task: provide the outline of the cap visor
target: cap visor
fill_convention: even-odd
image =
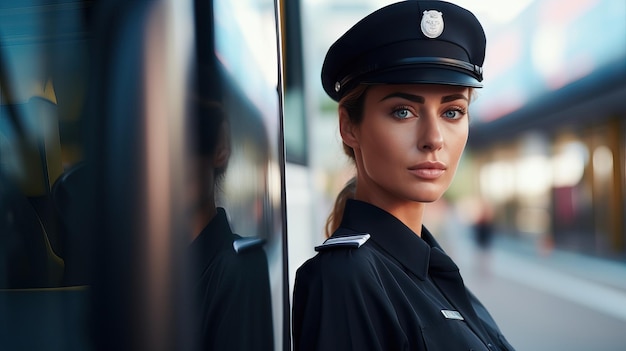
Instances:
[[[360,83],[369,84],[436,84],[462,86],[477,88],[483,88],[482,83],[472,76],[466,73],[448,68],[443,68],[429,67],[425,68],[411,67],[401,67],[396,69],[377,72],[371,75],[362,78]]]

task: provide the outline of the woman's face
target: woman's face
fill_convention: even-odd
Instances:
[[[343,139],[355,151],[355,161],[358,173],[357,198],[376,204],[392,204],[404,201],[423,202],[431,202],[439,199],[450,185],[468,137],[468,122],[469,88],[444,85],[420,84],[409,85],[375,85],[370,87],[365,95],[363,118],[360,124],[354,125],[350,122],[345,110],[340,110],[340,126]]]

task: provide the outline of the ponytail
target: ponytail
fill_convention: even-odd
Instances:
[[[325,227],[325,237],[330,237],[340,225],[343,215],[345,204],[348,199],[354,198],[356,187],[356,177],[352,177],[346,184],[337,196],[332,210],[327,219]],[[343,108],[347,111],[351,124],[358,125],[362,122],[364,105],[366,94],[369,88],[369,85],[360,84],[348,92],[339,102],[339,108]],[[353,149],[343,142],[343,148],[346,155],[353,161],[355,157]]]
[[[348,199],[354,198],[356,187],[356,177],[352,177],[346,184],[342,190],[338,194],[336,199],[332,210],[327,219],[325,229],[325,234],[326,238],[330,237],[339,226],[342,219],[345,206]]]

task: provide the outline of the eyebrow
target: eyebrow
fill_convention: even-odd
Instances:
[[[417,95],[399,92],[394,92],[384,97],[379,101],[381,101],[396,97],[408,100],[414,102],[423,104],[425,102],[425,98],[421,96]],[[441,99],[441,103],[444,103],[454,101],[460,99],[468,101],[470,100],[463,94],[453,94],[451,95],[443,96]]]
[[[400,98],[408,100],[414,102],[423,104],[425,101],[424,97],[417,95],[399,92],[394,92],[382,98],[380,101],[383,101],[388,99],[397,97]]]
[[[453,101],[461,99],[464,100],[469,101],[468,97],[462,94],[452,94],[454,95],[450,95],[442,97],[441,102],[444,103]]]

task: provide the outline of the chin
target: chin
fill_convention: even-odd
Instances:
[[[430,187],[421,187],[417,189],[413,189],[409,194],[409,198],[414,201],[418,202],[429,203],[434,202],[438,200],[442,197],[446,190],[439,187],[438,186],[436,190]]]
[[[431,203],[436,201],[442,197],[440,196],[438,197],[421,197],[414,201],[417,201],[415,202],[427,203]]]

